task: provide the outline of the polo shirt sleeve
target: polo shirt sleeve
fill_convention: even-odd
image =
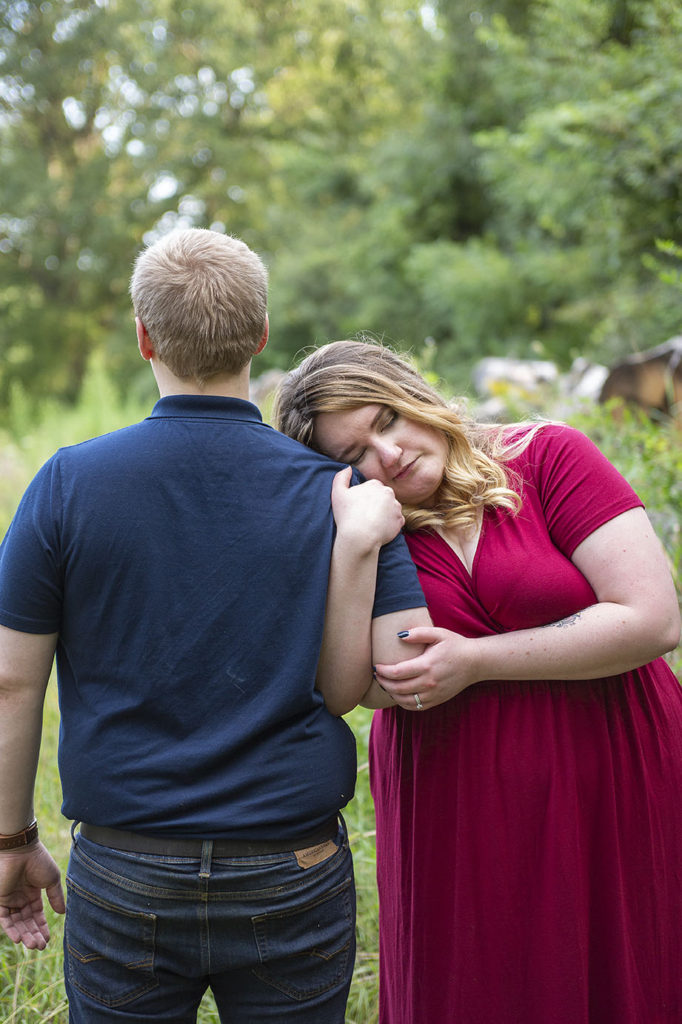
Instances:
[[[24,494],[0,548],[0,624],[17,631],[38,634],[52,633],[59,630],[63,587],[59,543],[59,476],[57,456],[53,456],[36,475]]]
[[[394,540],[380,549],[375,596],[372,617],[376,618],[380,616],[405,609],[426,606],[426,601],[417,574],[416,568],[411,558],[403,535],[399,534]]]

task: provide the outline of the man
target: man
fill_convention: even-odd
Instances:
[[[58,868],[37,837],[33,797],[45,689],[56,649],[62,723],[59,756],[64,815],[76,823],[67,879],[64,970],[72,1022],[193,1021],[206,986],[211,986],[223,1020],[243,1024],[271,1020],[317,1024],[343,1021],[354,956],[354,892],[348,839],[338,813],[354,793],[355,745],[347,724],[327,710],[322,697],[326,674],[343,671],[344,617],[353,628],[352,582],[332,561],[334,527],[329,492],[349,483],[337,466],[269,428],[248,400],[250,361],[268,341],[266,270],[245,243],[215,232],[194,229],[169,235],[139,254],[131,281],[139,350],[154,372],[161,398],[144,422],[57,452],[39,472],[24,496],[0,551],[0,922],[12,940],[43,949],[49,937],[41,890],[58,914],[65,909]],[[426,621],[422,594],[401,537],[381,547],[373,614],[380,661],[401,660],[395,629]],[[351,669],[358,660],[345,633]]]

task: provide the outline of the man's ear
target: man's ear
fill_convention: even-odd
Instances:
[[[269,320],[267,314],[266,315],[265,326],[262,338],[257,348],[254,353],[255,356],[260,353],[265,347],[267,343],[269,334]]]
[[[152,343],[146,328],[138,316],[135,318],[136,326],[136,331],[139,351],[143,359],[150,361],[155,355]]]

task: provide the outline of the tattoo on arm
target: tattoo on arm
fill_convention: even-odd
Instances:
[[[547,626],[551,626],[559,628],[564,628],[575,624],[581,617],[581,612],[577,612],[573,614],[553,623],[548,623]]]

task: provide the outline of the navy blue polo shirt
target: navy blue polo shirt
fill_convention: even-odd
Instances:
[[[204,396],[174,396],[161,399],[143,422],[57,452],[38,473],[26,491],[0,550],[0,623],[17,631],[59,634],[57,660],[61,722],[59,760],[65,817],[112,827],[159,834],[243,838],[291,837],[318,826],[353,796],[356,769],[354,737],[343,720],[330,715],[314,685],[321,639],[334,526],[330,500],[332,478],[340,467],[264,424],[256,406],[242,400]],[[425,604],[405,543],[401,536],[381,551],[374,616]]]

